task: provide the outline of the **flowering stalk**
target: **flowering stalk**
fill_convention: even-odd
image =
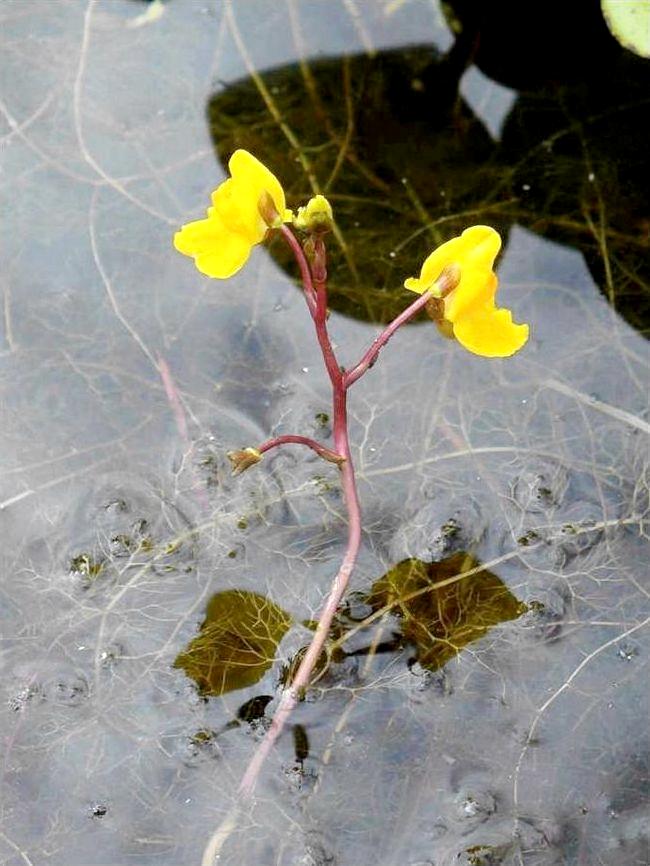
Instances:
[[[361,514],[353,462],[351,458],[347,416],[347,391],[372,366],[381,350],[395,332],[421,310],[434,297],[443,297],[457,284],[459,277],[458,269],[447,268],[434,284],[385,328],[355,367],[347,373],[340,368],[329,335],[327,324],[326,258],[324,240],[318,235],[309,247],[313,253],[311,269],[303,250],[290,229],[283,225],[280,230],[298,261],[303,280],[304,294],[313,317],[319,343],[332,386],[334,452],[304,436],[280,436],[265,443],[256,450],[261,453],[282,444],[294,442],[307,445],[326,459],[339,464],[344,501],[348,518],[348,536],[345,554],[319,618],[313,638],[290,684],[285,688],[269,728],[248,766],[240,783],[239,794],[244,800],[252,795],[262,766],[304,691],[308,687],[315,667],[321,655],[335,615],[346,589],[357,558],[361,540]],[[317,302],[314,309],[309,301],[316,293]]]
[[[327,328],[326,285],[321,278],[318,282],[318,302],[313,314],[318,340],[332,385],[333,397],[333,432],[335,452],[339,457],[343,494],[348,516],[348,536],[346,552],[318,621],[316,631],[291,683],[285,688],[269,728],[246,770],[239,787],[239,794],[246,799],[252,794],[263,763],[283,729],[286,721],[309,683],[328,636],[334,616],[344,594],[357,557],[361,539],[361,514],[353,464],[351,458],[347,420],[347,383],[336,359]],[[308,279],[303,278],[306,299],[311,296],[314,288],[311,271],[303,251],[290,230],[283,226],[281,230],[298,261],[302,274],[310,273]],[[277,437],[293,441],[300,439],[305,444],[304,437]]]
[[[424,308],[439,298],[444,298],[457,286],[460,276],[460,270],[451,266],[445,269],[435,283],[391,322],[376,338],[356,366],[347,372],[344,377],[344,384],[347,389],[358,380],[376,361],[381,350],[400,327],[409,321]]]
[[[313,282],[310,268],[299,242],[293,233],[286,226],[282,226],[280,230],[284,238],[291,250],[299,266],[301,275],[306,302],[313,319],[316,315],[316,308],[317,304],[315,288]]]
[[[271,724],[241,779],[238,801],[209,840],[203,855],[202,866],[211,866],[236,823],[240,806],[251,797],[264,762],[311,678],[357,559],[361,538],[361,515],[348,434],[347,390],[368,371],[395,332],[424,308],[442,331],[475,355],[492,358],[508,357],[519,351],[529,339],[529,325],[514,323],[509,309],[496,307],[497,276],[492,269],[502,241],[496,231],[488,226],[472,226],[434,250],[423,263],[419,277],[408,277],[403,285],[420,296],[380,333],[356,365],[346,372],[339,365],[327,329],[327,266],[324,236],[333,226],[332,207],[322,195],[316,195],[294,215],[286,206],[284,190],[275,176],[249,152],[237,149],[229,161],[230,175],[214,192],[205,218],[184,225],[173,237],[176,250],[193,258],[198,270],[211,277],[224,280],[242,269],[254,246],[263,242],[270,231],[280,231],[293,253],[300,270],[305,298],[332,388],[334,450],[300,434],[274,437],[257,447],[228,452],[236,475],[257,464],[268,450],[287,444],[303,444],[339,467],[343,495],[348,517],[348,539],[344,557],[322,610],[315,633],[293,679],[284,690]],[[183,438],[188,434],[165,366],[160,369]],[[302,246],[286,223],[292,223],[308,236]]]
[[[307,437],[296,435],[282,435],[269,440],[256,448],[229,454],[237,472],[259,461],[263,453],[281,445],[293,443],[306,445],[325,459],[339,465],[344,500],[348,518],[348,536],[345,554],[319,618],[313,638],[290,684],[285,688],[268,730],[248,765],[239,786],[239,795],[244,801],[253,794],[262,766],[282,731],[288,718],[308,686],[329,634],[333,619],[345,592],[358,555],[361,539],[361,513],[354,468],[350,450],[347,414],[347,394],[349,389],[375,362],[381,350],[400,327],[411,319],[435,298],[443,298],[457,286],[460,275],[458,268],[447,267],[432,286],[390,323],[377,337],[358,363],[347,373],[342,370],[336,358],[327,327],[326,253],[324,239],[319,235],[308,239],[305,245],[311,253],[312,265],[294,234],[286,225],[278,228],[296,258],[302,278],[305,299],[314,322],[318,340],[332,387],[334,451]]]

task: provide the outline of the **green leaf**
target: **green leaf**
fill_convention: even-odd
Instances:
[[[183,669],[188,676],[195,681],[201,694],[217,696],[256,684],[272,664],[278,644],[292,623],[290,615],[261,594],[239,590],[230,590],[214,594],[208,604],[206,616],[199,633],[177,657],[173,666]]]
[[[484,569],[463,577],[481,564],[473,556],[460,552],[440,562],[426,563],[416,559],[403,560],[374,583],[367,600],[375,611],[388,606],[401,621],[402,635],[417,648],[417,659],[423,667],[433,670],[440,668],[464,647],[482,637],[495,625],[516,618],[526,611],[527,607],[514,596],[496,575]]]

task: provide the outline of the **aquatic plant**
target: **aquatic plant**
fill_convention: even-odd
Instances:
[[[238,475],[260,462],[267,451],[289,444],[302,444],[339,468],[348,521],[347,549],[317,623],[313,638],[292,678],[286,684],[272,722],[243,775],[239,788],[240,802],[252,795],[263,764],[312,677],[356,562],[361,540],[361,511],[350,447],[347,416],[347,399],[350,388],[376,363],[380,353],[396,331],[424,309],[445,335],[455,339],[470,352],[485,357],[507,357],[521,349],[528,339],[528,325],[513,323],[510,311],[495,307],[497,279],[492,267],[501,245],[499,234],[489,226],[473,226],[435,249],[422,265],[419,277],[406,279],[404,286],[419,296],[381,331],[355,365],[346,370],[340,366],[328,332],[326,237],[335,224],[331,205],[321,194],[314,197],[295,214],[286,209],[284,192],[277,178],[258,160],[245,150],[236,150],[229,162],[230,176],[213,192],[206,218],[183,226],[173,239],[177,250],[193,258],[198,269],[209,276],[223,280],[243,268],[253,246],[262,242],[273,232],[280,233],[290,248],[300,269],[303,291],[332,388],[334,449],[304,435],[280,435],[260,444],[229,451],[234,473]],[[204,854],[204,866],[212,863],[235,819],[231,813],[213,836]]]

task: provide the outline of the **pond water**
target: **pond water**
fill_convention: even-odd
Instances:
[[[576,4],[576,23],[534,11],[518,16],[501,1],[484,21],[473,20],[472,4],[411,0],[221,0],[5,0],[0,9],[2,48],[3,313],[0,317],[0,556],[0,863],[4,866],[173,866],[200,862],[208,839],[233,806],[237,787],[313,626],[345,547],[346,523],[336,467],[290,448],[234,479],[224,452],[282,433],[303,433],[331,442],[329,386],[293,269],[278,243],[256,248],[246,268],[226,283],[204,278],[170,244],[177,227],[201,216],[234,148],[249,148],[281,177],[292,207],[322,189],[334,205],[340,235],[330,241],[331,331],[343,364],[353,364],[384,322],[413,299],[401,287],[433,247],[474,223],[489,223],[503,234],[499,298],[532,328],[528,346],[512,359],[485,360],[442,338],[426,318],[403,328],[350,396],[350,426],[364,519],[361,555],[331,637],[331,651],[264,767],[254,801],[239,814],[217,862],[242,866],[560,866],[647,866],[648,743],[648,333],[650,197],[646,133],[650,62],[617,46],[592,4]],[[432,582],[468,572],[453,590],[428,590]]]

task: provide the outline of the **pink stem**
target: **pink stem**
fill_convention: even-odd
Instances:
[[[276,447],[286,444],[302,444],[314,450],[319,456],[328,461],[339,464],[346,460],[343,456],[330,449],[313,439],[300,435],[291,435],[282,435],[268,440],[256,449],[261,453],[266,452]]]
[[[252,758],[240,783],[239,792],[244,799],[252,795],[263,764],[281,733],[288,718],[300,699],[300,695],[309,684],[313,671],[322,652],[336,611],[345,592],[358,555],[361,539],[361,514],[353,464],[351,459],[347,421],[347,386],[335,356],[328,333],[326,318],[326,289],[324,283],[318,286],[324,297],[318,303],[318,313],[314,318],[319,342],[333,389],[333,429],[335,450],[344,460],[340,467],[343,493],[348,515],[348,536],[346,552],[318,620],[318,625],[308,648],[290,685],[284,690],[270,726]],[[299,261],[308,266],[303,251],[297,243],[290,245]],[[305,289],[306,298],[309,294],[306,284]]]
[[[345,502],[348,512],[348,542],[343,561],[335,578],[328,597],[319,617],[316,631],[308,648],[290,685],[284,690],[270,726],[249,764],[241,781],[239,791],[242,796],[246,798],[252,795],[262,766],[282,731],[287,720],[300,699],[300,695],[309,684],[312,674],[324,647],[334,616],[344,594],[357,557],[361,538],[361,515],[353,465],[351,461],[347,426],[346,389],[341,382],[334,386],[334,439],[337,452],[346,458],[341,467],[342,484]]]
[[[327,371],[333,385],[343,377],[331,345],[327,329],[326,321],[327,315],[326,288],[324,282],[319,283],[317,292],[310,267],[302,247],[293,233],[287,226],[285,224],[279,229],[292,251],[298,263],[302,278],[305,296],[311,315],[315,322],[318,341],[324,358]]]
[[[326,318],[326,308],[324,308],[321,315],[317,314],[315,320],[316,333],[329,377],[334,391],[338,388],[344,390],[343,374],[341,370],[332,347],[328,332]],[[334,423],[334,429],[336,432],[336,417]]]
[[[173,412],[179,434],[185,445],[190,446],[190,441],[184,408],[183,407],[168,364],[162,356],[158,354],[157,359],[158,369],[161,377],[167,398]]]
[[[375,362],[381,350],[388,342],[395,332],[425,307],[431,297],[430,292],[425,292],[400,314],[377,336],[356,366],[349,370],[345,375],[345,387],[349,387],[357,381]]]
[[[306,299],[315,324],[318,340],[332,385],[333,399],[333,428],[335,453],[344,460],[340,465],[343,494],[348,516],[348,538],[346,552],[319,617],[316,631],[292,681],[283,692],[277,709],[266,733],[251,760],[240,783],[239,794],[243,799],[252,796],[262,765],[281,733],[287,720],[310,682],[313,672],[325,645],[335,614],[345,592],[358,555],[361,539],[361,515],[355,476],[350,450],[347,417],[347,393],[350,386],[360,378],[376,360],[381,350],[398,328],[409,320],[431,300],[434,288],[442,299],[459,283],[460,271],[456,266],[447,267],[433,285],[392,321],[376,339],[357,365],[346,374],[341,370],[332,347],[327,326],[326,254],[322,237],[313,238],[313,263],[311,269],[301,246],[291,231],[284,225],[281,230],[297,260],[302,274]],[[285,436],[270,440],[257,450],[263,451],[283,442],[299,442],[312,447],[323,448],[312,440],[299,436]]]
[[[455,263],[451,263],[444,268],[438,277],[426,291],[390,323],[375,339],[358,364],[344,375],[344,384],[347,389],[362,376],[375,362],[380,352],[398,328],[407,322],[431,301],[437,305],[433,317],[444,317],[444,305],[443,301],[459,284],[461,277],[461,268]]]
[[[167,398],[173,412],[178,432],[189,454],[193,451],[193,444],[190,438],[188,428],[185,411],[170,369],[164,357],[158,353],[157,364]],[[202,511],[207,512],[210,506],[209,499],[200,479],[197,475],[195,468],[192,466],[191,470],[196,496]]]
[[[327,287],[326,282],[327,278],[325,244],[321,236],[314,239],[314,256],[313,267],[314,283],[316,294],[316,313],[314,318],[317,336],[326,367],[334,392],[339,388],[343,387],[343,374],[331,344],[327,326]]]
[[[294,234],[286,225],[282,225],[279,230],[292,251],[300,269],[306,301],[312,317],[316,315],[317,300],[316,299],[316,292],[313,284],[311,272],[307,261],[301,246]]]

